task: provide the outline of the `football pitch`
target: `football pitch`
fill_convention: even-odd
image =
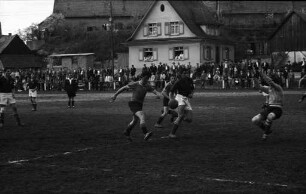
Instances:
[[[132,131],[133,142],[128,142],[123,135],[123,131],[131,120],[131,114],[127,104],[131,93],[126,92],[121,94],[114,103],[109,103],[112,92],[78,92],[76,99],[76,107],[72,109],[67,108],[67,99],[65,93],[38,93],[38,111],[32,113],[31,106],[26,94],[16,94],[18,111],[25,126],[20,128],[16,126],[11,110],[6,110],[5,125],[0,131],[0,193],[84,193],[88,194],[107,193],[267,193],[306,193],[306,101],[302,103],[297,102],[303,91],[286,91],[283,113],[282,117],[274,122],[272,126],[273,132],[267,141],[261,141],[262,131],[251,123],[251,118],[261,111],[261,106],[265,98],[257,91],[233,91],[203,91],[196,93],[191,101],[194,113],[193,122],[189,124],[184,122],[177,131],[178,139],[161,139],[171,131],[170,117],[166,117],[163,122],[164,129],[157,129],[153,127],[161,112],[162,104],[162,99],[156,99],[154,95],[148,93],[144,106],[148,128],[154,132],[152,137],[147,143],[143,139],[143,135],[138,124]]]

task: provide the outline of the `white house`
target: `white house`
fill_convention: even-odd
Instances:
[[[202,1],[154,1],[151,5],[144,17],[132,35],[126,43],[129,48],[129,66],[134,65],[137,69],[142,68],[145,63],[148,67],[152,63],[158,64],[163,63],[170,65],[184,64],[187,65],[189,64],[194,67],[198,64],[209,62],[219,63],[224,60],[230,60],[234,61],[234,44],[225,38],[220,33],[220,28],[221,24],[217,21],[213,13],[204,5]]]

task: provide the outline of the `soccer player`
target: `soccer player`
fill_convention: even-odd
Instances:
[[[34,74],[31,74],[31,77],[29,82],[28,83],[29,95],[32,106],[33,106],[32,111],[37,111],[37,104],[36,100],[37,96],[38,82],[35,78]]]
[[[252,122],[256,125],[260,127],[264,132],[262,139],[265,140],[267,139],[268,135],[272,133],[271,127],[272,125],[273,120],[275,120],[281,117],[282,113],[283,101],[283,90],[281,86],[280,85],[280,80],[278,79],[274,76],[274,79],[272,79],[266,75],[262,72],[261,67],[259,70],[259,74],[262,79],[268,84],[268,86],[264,86],[260,84],[257,84],[260,90],[264,92],[269,95],[268,100],[267,106],[263,110],[263,111],[252,118]]]
[[[298,102],[300,103],[303,102],[303,101],[306,97],[306,91],[299,100]]]
[[[144,140],[146,141],[151,137],[153,133],[147,129],[145,121],[145,115],[142,109],[143,109],[143,104],[146,94],[148,91],[153,93],[158,96],[159,96],[159,94],[156,90],[152,88],[148,82],[149,78],[150,78],[150,74],[148,71],[144,71],[141,76],[141,80],[139,81],[133,81],[128,84],[127,85],[122,87],[115,93],[111,99],[111,102],[114,102],[119,94],[126,90],[131,89],[132,91],[132,97],[130,101],[128,103],[130,109],[133,114],[133,118],[131,122],[128,125],[125,131],[124,130],[124,134],[129,141],[132,141],[130,134],[133,128],[134,128],[138,121],[140,121],[140,128],[141,128],[144,135]]]
[[[10,74],[11,74],[11,71],[7,69],[0,77],[0,127],[3,127],[4,123],[4,114],[5,108],[8,104],[11,107],[14,113],[14,116],[16,120],[18,126],[23,126],[23,125],[20,120],[20,118],[17,111],[16,102],[14,94],[14,81]]]
[[[76,95],[76,93],[78,89],[78,84],[77,82],[73,77],[72,73],[69,73],[68,76],[65,81],[65,91],[67,92],[68,98],[68,108],[73,108],[75,107],[75,103],[74,98]]]
[[[170,80],[166,85],[162,91],[163,99],[163,109],[162,113],[158,119],[155,125],[155,127],[160,128],[164,127],[161,124],[163,120],[166,116],[167,114],[171,114],[171,122],[173,122],[174,118],[178,116],[177,112],[174,110],[169,109],[169,102],[170,98],[169,96],[170,90],[175,82],[175,77],[176,76],[172,75],[170,76]]]
[[[180,124],[183,120],[187,122],[192,122],[192,108],[190,102],[190,98],[194,97],[193,96],[194,90],[194,86],[193,81],[188,75],[188,71],[184,70],[183,70],[181,75],[181,79],[174,83],[173,87],[170,90],[169,97],[170,95],[170,100],[174,99],[178,101],[178,116],[174,122],[173,121],[173,126],[172,130],[168,136],[162,138],[176,138],[175,134]],[[176,97],[175,95],[176,92]]]

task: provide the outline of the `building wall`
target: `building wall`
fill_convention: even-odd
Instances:
[[[141,69],[145,63],[149,67],[151,63],[155,63],[157,65],[160,63],[165,63],[172,66],[173,62],[178,65],[178,63],[187,65],[189,64],[194,67],[195,67],[197,63],[200,63],[200,43],[193,43],[185,44],[187,43],[181,44],[171,44],[155,45],[151,47],[156,48],[157,48],[157,60],[151,62],[141,61],[139,59],[139,50],[143,48],[149,46],[130,46],[129,49],[129,66],[134,65],[136,69]],[[170,60],[169,57],[169,48],[176,47],[178,46],[187,47],[188,47],[188,55],[189,53],[188,59],[182,60]]]

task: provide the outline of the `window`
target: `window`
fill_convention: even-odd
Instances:
[[[165,7],[162,3],[160,7],[161,12],[164,12],[165,8]]]
[[[211,46],[207,46],[206,48],[205,46],[204,53],[204,58],[208,60],[211,60],[212,58],[212,50]]]
[[[152,23],[148,24],[148,35],[151,36],[149,35],[153,36],[151,35],[157,35],[157,24],[155,23]]]
[[[99,29],[95,26],[87,26],[87,30],[88,32],[97,31]]]
[[[139,60],[148,61],[146,62],[150,61],[154,61],[157,60],[157,50],[156,48],[152,49],[154,48],[142,48],[144,49],[140,49],[139,52]]]
[[[184,23],[182,22],[166,22],[165,25],[165,35],[177,35],[184,34]]]
[[[147,23],[149,24],[145,24],[144,29],[144,36],[156,36],[161,35],[161,23]]]
[[[180,46],[181,47],[177,47],[169,48],[169,59],[172,60],[184,60],[189,58],[189,52],[188,47],[184,47]]]
[[[172,35],[179,34],[180,30],[179,32],[179,22],[170,22],[170,34]]]
[[[183,47],[174,47],[174,56],[175,60],[183,60],[184,58],[184,51]]]

